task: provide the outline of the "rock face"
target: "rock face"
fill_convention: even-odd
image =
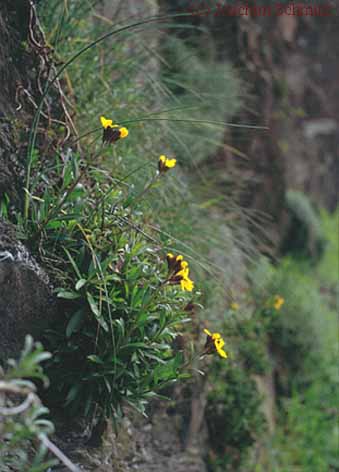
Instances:
[[[25,335],[29,333],[36,337],[53,315],[55,304],[48,283],[47,277],[22,244],[16,240],[14,227],[0,220],[0,361],[16,355],[23,347]]]
[[[184,440],[187,425],[182,411],[169,411],[168,402],[156,401],[152,403],[152,411],[149,418],[145,418],[131,410],[127,409],[125,418],[119,424],[118,433],[113,432],[112,425],[109,421],[101,439],[102,443],[99,447],[84,443],[80,436],[83,429],[77,434],[73,429],[72,433],[64,421],[56,439],[58,447],[71,458],[73,462],[87,472],[93,471],[102,472],[206,472],[207,468],[203,458],[207,448],[208,435],[206,426],[202,425],[195,442],[187,445]],[[59,472],[68,472],[64,468]],[[186,404],[187,414],[189,409]]]
[[[0,170],[0,204],[6,202],[6,214],[10,217],[21,208],[25,174],[25,162],[27,139],[27,132],[31,126],[32,106],[23,106],[18,99],[20,90],[24,90],[34,99],[34,68],[35,58],[33,53],[28,51],[21,42],[27,39],[29,19],[29,2],[25,0],[2,0],[0,4]],[[16,356],[22,350],[25,335],[29,333],[38,338],[37,325],[42,329],[44,320],[50,319],[54,312],[54,304],[48,284],[48,278],[25,247],[17,240],[15,227],[0,218],[0,361]]]
[[[14,11],[15,6],[20,3],[16,1],[12,2],[5,0],[0,4],[0,81],[1,85],[0,92],[0,200],[5,193],[11,201],[18,205],[17,194],[20,186],[19,181],[23,176],[23,166],[19,164],[20,158],[14,144],[13,121],[14,118],[13,113],[16,107],[15,101],[16,91],[16,87],[21,81],[21,75],[24,74],[24,51],[18,46],[27,32],[27,18],[26,13],[22,10]],[[21,21],[21,30],[14,27]],[[21,2],[22,8],[25,2]]]

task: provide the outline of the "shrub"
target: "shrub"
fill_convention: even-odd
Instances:
[[[339,465],[337,452],[339,435],[338,428],[338,401],[336,393],[338,386],[324,375],[302,394],[295,391],[292,398],[285,401],[281,419],[276,433],[271,443],[267,445],[267,456],[257,471],[272,470],[273,472],[283,470],[296,470],[309,471],[336,470]]]
[[[260,436],[265,428],[264,418],[260,410],[261,400],[254,381],[241,366],[225,364],[219,365],[213,364],[209,372],[209,376],[212,388],[208,396],[208,401],[206,411],[206,419],[208,427],[211,452],[209,453],[208,460],[209,467],[214,471],[233,470],[238,470],[242,462],[245,461],[250,448]]]

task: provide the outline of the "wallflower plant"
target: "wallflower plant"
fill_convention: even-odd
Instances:
[[[31,200],[30,217],[26,225],[27,230],[40,239],[34,242],[43,257],[52,258],[55,279],[59,285],[56,289],[57,296],[61,300],[60,311],[63,315],[54,320],[45,335],[46,346],[53,354],[46,367],[52,387],[49,400],[52,405],[69,409],[74,414],[88,416],[101,415],[105,417],[121,416],[124,404],[130,404],[143,414],[148,401],[165,386],[187,376],[183,353],[173,350],[173,342],[184,323],[190,321],[185,308],[192,299],[185,293],[194,291],[194,283],[189,277],[190,267],[182,255],[167,254],[167,273],[164,278],[162,261],[158,254],[161,243],[142,229],[145,216],[142,211],[132,212],[135,201],[141,198],[152,185],[146,185],[143,192],[130,201],[130,184],[119,185],[119,180],[112,185],[112,178],[109,172],[95,167],[96,159],[90,156],[86,161],[81,154],[70,152],[67,160],[57,154],[50,183],[39,197]],[[101,115],[104,143],[112,144],[128,136],[128,130]],[[159,157],[158,171],[153,179],[158,178],[176,165],[176,159],[168,159],[163,155]],[[214,333],[209,351],[213,346],[220,356],[225,358],[224,341]],[[180,290],[164,290],[165,285],[180,286]],[[78,185],[82,178],[93,185]],[[48,181],[49,168],[44,172]],[[95,158],[98,152],[92,152]],[[56,179],[58,186],[53,185]]]
[[[100,117],[101,124],[103,128],[103,135],[102,139],[103,143],[113,144],[119,140],[119,139],[123,139],[127,137],[129,133],[128,129],[125,127],[121,127],[117,124],[113,124],[113,122],[111,119],[107,119],[103,116]]]
[[[175,167],[177,162],[176,159],[172,158],[172,159],[167,158],[165,155],[161,155],[159,158],[158,165],[158,170],[160,174],[162,174],[166,172],[170,169]]]
[[[173,350],[173,342],[185,323],[191,321],[185,309],[192,296],[187,296],[193,289],[193,283],[189,278],[188,263],[179,256],[170,271],[164,269],[163,259],[158,255],[162,245],[155,234],[146,234],[143,228],[144,216],[143,211],[133,212],[130,204],[126,205],[130,194],[130,186],[112,182],[110,172],[92,165],[86,168],[80,155],[71,152],[67,161],[58,156],[52,170],[58,172],[58,186],[53,185],[54,176],[42,197],[31,202],[32,217],[26,226],[32,235],[37,235],[36,227],[43,228],[35,242],[43,260],[53,258],[52,271],[60,304],[59,311],[62,315],[53,320],[44,337],[45,344],[53,355],[46,367],[51,383],[49,403],[78,415],[91,416],[99,414],[106,417],[120,417],[124,405],[130,404],[143,414],[149,399],[154,397],[165,385],[185,377],[183,353]],[[76,186],[80,175],[84,175],[84,181],[89,180],[95,184]],[[165,290],[167,284],[179,285],[181,290]]]
[[[225,341],[224,341],[219,333],[212,333],[208,330],[204,328],[204,332],[207,336],[203,354],[212,354],[216,353],[221,357],[226,359],[228,356],[226,352],[225,352],[223,348],[225,344]]]
[[[180,284],[182,290],[190,292],[194,289],[194,283],[189,277],[189,271],[188,262],[184,260],[182,255],[178,255],[176,256],[171,253],[168,253],[167,256],[168,269],[168,273],[167,282],[171,284]]]

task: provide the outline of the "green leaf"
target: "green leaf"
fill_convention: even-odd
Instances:
[[[72,154],[71,158],[70,163],[72,167],[72,170],[74,178],[75,180],[79,175],[79,167],[78,160],[76,155]]]
[[[146,312],[141,312],[138,316],[136,322],[139,327],[141,327],[145,325],[149,318],[149,314]]]
[[[106,388],[109,394],[111,394],[112,390],[111,386],[109,382],[106,377],[102,378],[104,379],[104,382],[106,386]]]
[[[80,326],[83,319],[85,313],[84,313],[83,309],[79,309],[70,319],[67,325],[66,330],[66,337],[70,337],[74,331],[78,331],[77,330]]]
[[[74,292],[62,290],[58,292],[57,296],[58,298],[62,298],[70,300],[76,299],[80,298],[80,294],[78,294]]]
[[[100,311],[91,293],[87,292],[86,293],[87,299],[90,306],[91,310],[96,317],[99,318],[101,315]]]
[[[122,337],[126,336],[125,335],[125,324],[123,319],[116,319],[118,320],[114,320],[114,324],[117,325],[118,329],[120,332]]]
[[[166,362],[166,361],[155,355],[147,352],[144,352],[143,355],[151,359],[156,361],[161,364],[165,364]]]
[[[81,279],[81,274],[75,261],[72,257],[68,250],[65,247],[64,250],[66,253],[73,267],[75,272],[79,279]]]
[[[80,384],[76,384],[72,386],[69,391],[66,398],[66,405],[68,405],[72,402],[74,401],[74,400],[78,395],[80,391],[81,387],[81,385]]]
[[[53,229],[58,229],[62,227],[63,225],[64,224],[60,221],[50,220],[52,221],[50,221],[46,224],[46,228]]]
[[[87,358],[89,360],[93,362],[93,363],[100,364],[104,364],[104,363],[101,359],[101,358],[96,355],[88,355]]]
[[[87,280],[85,279],[82,279],[78,280],[75,286],[75,288],[78,292],[87,282]]]
[[[107,333],[109,329],[107,324],[102,315],[96,302],[91,294],[92,293],[86,292],[88,302],[90,306],[92,312],[95,316],[98,322],[103,329],[104,329]]]
[[[148,345],[142,342],[132,342],[134,343],[129,343],[125,345],[120,348],[121,350],[131,348],[139,348],[148,349],[152,348]]]
[[[177,369],[178,369],[182,362],[182,356],[179,352],[175,357],[170,360],[164,365],[160,365],[155,368],[154,373],[154,380],[155,384],[157,384],[161,381],[166,381],[170,380],[175,379],[178,377]]]

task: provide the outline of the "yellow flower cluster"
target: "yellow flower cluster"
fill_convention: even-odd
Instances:
[[[100,117],[101,124],[103,128],[103,143],[113,144],[114,143],[120,139],[123,139],[127,137],[129,133],[127,128],[123,127],[121,127],[117,124],[113,124],[113,122],[111,119],[107,119],[103,116]]]
[[[159,159],[158,166],[159,173],[162,174],[166,172],[170,169],[175,167],[176,163],[176,159],[170,159],[165,156],[166,155],[161,155]]]
[[[103,135],[102,139],[103,143],[113,144],[120,139],[125,139],[129,134],[129,130],[125,127],[121,127],[117,124],[113,124],[113,120],[105,118],[104,116],[100,116],[100,121],[103,128]],[[168,158],[164,155],[160,155],[158,163],[158,168],[159,174],[163,174],[170,169],[175,167],[177,162],[175,158]]]
[[[273,306],[275,309],[275,310],[279,311],[285,302],[284,298],[279,295],[277,295],[274,297],[274,301]]]
[[[167,253],[168,273],[169,273],[168,278],[168,282],[174,284],[180,284],[182,290],[191,292],[194,287],[194,283],[189,277],[189,271],[188,262],[184,260],[182,255],[178,255],[176,256],[171,253]]]
[[[205,345],[204,350],[204,354],[212,354],[216,352],[218,353],[220,357],[225,358],[229,357],[228,356],[226,352],[225,352],[223,348],[225,344],[225,343],[220,334],[218,333],[212,333],[208,330],[204,328],[204,331],[207,336]]]

